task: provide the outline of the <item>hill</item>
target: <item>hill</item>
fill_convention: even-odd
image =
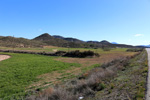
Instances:
[[[98,41],[87,41],[87,43],[94,44],[98,47],[102,47],[100,48],[107,47],[116,47],[114,45],[109,42],[105,40],[101,41],[100,42]]]
[[[30,40],[30,39],[21,38],[17,38],[9,36],[5,37],[4,36],[0,36],[0,46],[9,47],[24,47],[28,48],[33,47],[40,47],[52,45],[53,46],[63,47],[80,48],[102,48],[106,47],[113,48],[117,47],[120,48],[144,48],[147,46],[135,46],[123,44],[117,44],[111,43],[105,40],[98,42],[100,41],[85,41],[70,37],[65,38],[65,37],[57,35],[52,36],[47,33],[44,33],[39,36],[35,37],[36,38]]]
[[[49,45],[64,47],[71,47],[86,48],[100,48],[107,47],[114,48],[112,47],[125,48],[140,48],[138,47],[143,48],[145,48],[145,46],[135,46],[123,44],[113,43],[115,42],[111,43],[105,40],[98,42],[100,41],[85,41],[74,38],[70,37],[72,38],[67,37],[69,38],[66,38],[62,36],[56,35],[52,36],[47,33],[45,33],[33,39],[34,40],[38,40],[43,42]]]
[[[98,48],[105,47],[115,47],[115,46],[107,41],[96,42],[94,41],[89,41],[85,42],[81,40],[74,38],[67,38],[60,36],[56,35],[52,36],[47,33],[45,33],[33,39],[34,40],[43,42],[47,44],[48,45],[50,45],[62,47],[66,47],[81,48],[95,48],[100,47]]]
[[[83,41],[75,38],[69,37],[66,38],[58,35],[57,35],[52,36],[59,39],[62,39],[70,42],[81,43],[86,43]]]
[[[66,40],[62,38],[64,37],[58,36],[52,36],[47,33],[45,33],[41,35],[33,39],[33,40],[40,41],[47,44],[48,45],[50,45],[62,47],[69,47],[67,46],[72,47],[83,47],[82,44],[74,42],[75,41],[70,41],[70,39],[66,39]]]
[[[0,46],[9,47],[23,47],[27,48],[34,47],[42,47],[42,46],[47,44],[44,43],[39,41],[26,39],[24,38],[17,38],[9,36],[5,37],[4,36],[0,36]]]

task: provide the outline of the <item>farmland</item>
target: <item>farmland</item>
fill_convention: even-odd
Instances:
[[[10,59],[3,61],[0,64],[1,64],[0,71],[0,88],[1,86],[0,92],[0,96],[1,98],[14,95],[23,95],[24,92],[26,87],[32,82],[38,81],[36,78],[37,76],[45,73],[49,73],[53,71],[58,71],[67,69],[71,67],[77,67],[81,66],[79,64],[71,63],[65,63],[53,60],[53,57],[42,56],[38,55],[20,54],[14,54],[4,53],[0,53],[2,54],[6,54],[12,56]]]
[[[67,80],[75,77],[86,71],[91,69],[104,63],[106,63],[118,58],[123,57],[132,56],[137,53],[131,52],[126,52],[126,49],[122,49],[118,48],[119,49],[113,49],[109,51],[104,51],[101,49],[93,49],[73,48],[69,48],[69,50],[82,50],[80,51],[90,50],[96,52],[100,54],[100,57],[94,58],[78,58],[58,57],[54,57],[38,55],[27,54],[7,53],[0,53],[1,54],[10,55],[11,57],[12,58],[0,62],[0,89],[0,98],[8,99],[9,98],[13,97],[16,99],[22,96],[24,96],[28,95],[28,91],[32,90],[36,90],[39,91],[43,88],[57,84],[58,84]],[[53,52],[53,49],[68,51],[68,48],[52,47],[47,47],[45,48],[14,48],[17,50],[25,50],[38,51],[36,52],[42,51],[49,52]],[[3,49],[11,49],[9,48],[0,48]]]

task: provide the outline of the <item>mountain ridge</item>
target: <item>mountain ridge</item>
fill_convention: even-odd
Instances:
[[[75,38],[69,37],[65,37],[57,35],[53,35],[53,36],[47,33],[44,33],[32,39],[21,38],[17,38],[9,36],[3,37],[5,36],[0,36],[0,46],[9,46],[13,47],[11,46],[22,47],[40,47],[48,45],[56,46],[60,47],[64,47],[81,48],[101,48],[106,47],[113,48],[117,47],[124,48],[137,48],[135,47],[144,48],[147,47],[143,45],[141,46],[135,46],[123,44],[117,44],[119,43],[114,44],[107,41],[108,40],[96,41],[85,41]]]

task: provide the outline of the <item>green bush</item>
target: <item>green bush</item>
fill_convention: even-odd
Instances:
[[[63,56],[70,57],[76,57],[80,58],[91,57],[95,56],[99,57],[100,55],[98,53],[94,53],[94,52],[89,50],[89,51],[80,52],[79,50],[75,50],[75,51],[68,52]]]
[[[142,52],[143,50],[143,48],[131,48],[126,50],[128,52]]]

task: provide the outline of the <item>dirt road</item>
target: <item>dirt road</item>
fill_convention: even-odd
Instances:
[[[0,55],[0,61],[10,58],[10,56],[6,55]]]
[[[150,100],[150,48],[145,49],[147,50],[148,56],[148,72],[147,85],[147,89],[146,96],[146,100]]]

